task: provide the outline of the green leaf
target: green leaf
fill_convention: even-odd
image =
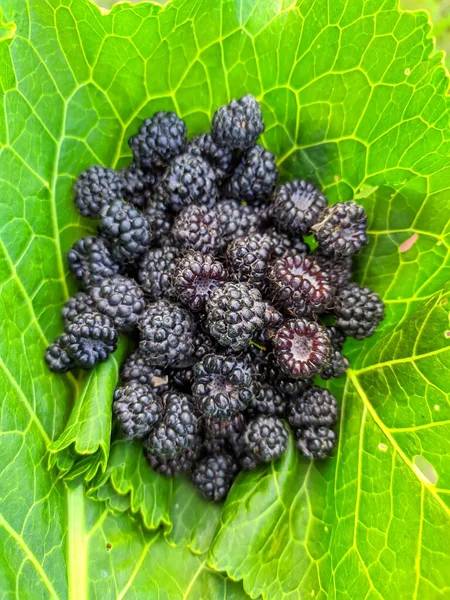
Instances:
[[[191,136],[208,128],[213,110],[230,99],[251,92],[261,101],[267,128],[262,142],[277,154],[283,177],[308,177],[321,185],[332,202],[358,197],[368,212],[371,243],[356,263],[356,278],[380,292],[386,301],[386,319],[375,337],[346,349],[353,363],[347,379],[332,385],[343,408],[339,444],[335,459],[321,464],[303,462],[292,449],[278,464],[239,477],[223,510],[209,556],[210,565],[242,580],[249,595],[267,598],[445,598],[450,587],[450,556],[444,541],[449,537],[450,485],[448,287],[450,267],[450,145],[448,81],[441,54],[434,54],[427,14],[399,12],[396,0],[308,0],[269,2],[262,0],[173,0],[166,6],[120,4],[104,15],[89,0],[3,0],[0,22],[1,97],[0,126],[0,283],[1,289],[0,384],[3,398],[0,443],[0,588],[3,597],[33,598],[117,597],[124,589],[128,595],[213,598],[242,593],[181,545],[203,553],[211,538],[214,521],[184,481],[173,488],[170,502],[159,496],[151,503],[148,490],[162,488],[145,473],[141,454],[134,466],[108,460],[107,476],[95,492],[106,500],[82,508],[79,481],[95,476],[106,460],[108,423],[95,418],[95,395],[80,400],[81,385],[71,376],[51,376],[42,359],[47,343],[61,332],[60,308],[75,285],[67,276],[64,253],[78,237],[95,230],[96,225],[78,216],[71,201],[71,185],[80,171],[96,162],[121,168],[131,160],[127,140],[142,119],[157,110],[177,110],[186,120]],[[55,470],[47,471],[47,446],[61,437],[57,465],[70,470],[67,490]],[[171,549],[140,524],[141,517],[153,526],[163,523],[168,540],[181,546]],[[74,405],[85,421],[63,433]],[[117,367],[110,360],[105,377],[111,387]],[[115,555],[106,549],[107,542],[123,550]],[[79,459],[76,447],[91,453]],[[79,525],[86,517],[93,522],[85,528]]]
[[[117,350],[107,362],[99,365],[88,374],[81,391],[78,395],[67,424],[61,435],[49,445],[49,464],[50,468],[57,466],[63,473],[72,469],[79,455],[85,455],[100,454],[100,460],[95,459],[96,467],[105,471],[109,455],[112,421],[112,412],[111,408],[113,393],[119,377],[119,368],[128,348],[128,342],[123,338],[120,342]],[[93,465],[92,461],[83,461],[84,466]],[[93,477],[96,471],[89,470],[89,479]]]

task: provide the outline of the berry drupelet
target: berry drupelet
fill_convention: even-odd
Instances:
[[[45,360],[49,369],[56,373],[63,374],[75,368],[75,361],[70,357],[65,348],[65,344],[63,336],[59,336],[53,343],[48,346],[45,356]]]

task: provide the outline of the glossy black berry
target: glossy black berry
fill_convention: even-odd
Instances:
[[[110,242],[112,246],[112,257],[119,262],[131,262],[137,259],[146,252],[152,242],[153,236],[150,224],[148,220],[139,209],[132,205],[121,200],[116,200],[108,206],[104,207],[101,213],[100,226],[102,233]]]
[[[275,157],[271,152],[259,145],[255,145],[246,151],[241,157],[225,187],[225,192],[228,197],[234,198],[251,202],[264,200],[268,198],[274,189],[278,176]]]
[[[232,150],[245,150],[254,144],[259,136],[264,132],[264,126],[260,107],[256,99],[249,94],[237,100],[233,100],[227,105],[220,107],[215,113],[212,120],[211,134],[215,142]]]
[[[113,404],[113,412],[125,436],[130,439],[139,439],[149,434],[161,418],[162,412],[162,404],[161,400],[154,392],[150,386],[135,381],[131,381],[115,389]]]
[[[181,249],[186,250],[192,250],[204,253],[215,254],[219,253],[224,247],[224,240],[222,236],[219,221],[215,212],[203,206],[192,205],[181,211],[179,215],[175,218],[172,233],[174,239]]]
[[[312,228],[318,243],[320,252],[324,255],[339,258],[349,257],[358,252],[368,243],[368,239],[366,231],[367,223],[367,218],[363,207],[352,201],[334,204],[323,211],[318,222]]]
[[[67,260],[69,269],[76,279],[86,286],[98,283],[106,278],[111,277],[119,273],[121,269],[120,264],[113,259],[110,245],[104,238],[95,236],[90,236],[78,239],[67,253]]]
[[[136,135],[130,138],[129,144],[133,152],[135,162],[148,169],[165,167],[170,161],[184,150],[186,143],[186,127],[185,122],[172,112],[161,111],[155,114],[152,118],[146,118]]]
[[[337,292],[334,303],[334,312],[336,319],[336,325],[345,335],[353,337],[359,340],[371,336],[384,317],[384,305],[378,294],[367,287],[361,287],[355,283],[351,283]]]
[[[292,235],[305,235],[311,233],[311,228],[319,219],[322,212],[328,204],[327,198],[311,183],[303,180],[294,180],[278,186],[272,198],[272,217],[281,229]]]
[[[323,426],[330,428],[335,425],[338,417],[338,406],[335,398],[333,394],[327,390],[316,386],[313,386],[300,395],[290,398],[288,406],[287,415],[290,425],[294,428],[306,428],[310,426],[318,427]]]
[[[334,431],[326,427],[312,427],[314,426],[303,429],[299,429],[295,431],[296,445],[304,457],[310,459],[323,459],[331,455],[336,443],[336,435]]]
[[[173,276],[179,255],[179,249],[174,246],[168,245],[161,248],[153,248],[149,249],[139,262],[137,273],[137,278],[142,288],[148,295],[151,300],[158,300],[169,295],[172,285]]]
[[[113,321],[115,326],[119,332],[132,330],[136,325],[139,319],[143,315],[145,304],[144,293],[135,281],[120,275],[104,280],[90,289],[90,294],[94,301],[98,311],[110,317]]]
[[[208,500],[214,502],[220,502],[225,499],[238,471],[238,466],[236,461],[230,454],[222,453],[206,456],[196,463],[195,467],[192,474],[192,482],[201,495]]]
[[[122,177],[113,169],[97,165],[89,168],[80,175],[74,185],[74,203],[81,215],[91,218],[98,218],[103,207],[121,198],[122,184]]]
[[[223,264],[216,260],[213,256],[201,252],[189,251],[178,262],[174,271],[173,281],[174,293],[175,297],[182,303],[194,311],[202,310],[205,306],[206,302],[213,290],[222,285],[227,281],[228,277],[227,271]]]

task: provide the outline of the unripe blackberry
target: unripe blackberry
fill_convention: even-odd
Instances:
[[[285,374],[294,379],[307,379],[319,373],[322,369],[331,351],[331,341],[327,329],[314,321],[309,321],[305,319],[289,320],[278,331],[273,341],[275,359]]]
[[[225,193],[229,197],[247,201],[259,201],[267,199],[272,192],[276,183],[278,176],[275,157],[271,152],[259,145],[255,145],[246,151],[241,157],[239,162],[233,171],[225,187]]]
[[[368,242],[366,230],[367,222],[367,218],[363,207],[352,201],[337,203],[329,207],[321,214],[320,219],[312,228],[318,243],[320,252],[326,256],[332,256],[338,259],[348,257],[360,251]]]
[[[119,332],[132,330],[136,325],[139,319],[143,314],[145,303],[144,295],[142,289],[132,280],[121,275],[117,275],[111,278],[106,279],[90,289],[90,294],[94,301],[98,311],[106,315],[112,319],[116,328]]]
[[[232,150],[245,150],[254,144],[259,136],[264,132],[264,126],[260,107],[256,99],[249,94],[237,100],[233,100],[227,105],[220,107],[215,113],[212,120],[211,130],[211,134],[215,142]]]
[[[267,272],[268,285],[274,304],[295,316],[310,316],[323,312],[329,307],[332,297],[332,290],[327,273],[321,269],[315,261],[305,255],[295,255],[278,259],[273,262]]]
[[[253,394],[253,382],[250,369],[246,363],[238,357],[209,354],[194,367],[194,383],[192,387],[192,394],[201,413],[206,416],[225,420],[247,408]]]
[[[134,158],[137,163],[148,169],[165,167],[170,161],[184,150],[186,143],[186,126],[183,120],[178,117],[175,113],[162,111],[157,113],[151,118],[146,119],[141,126],[138,133],[129,139],[129,144],[133,152]]]
[[[191,204],[200,204],[211,208],[215,203],[217,198],[218,192],[216,184],[216,176],[210,165],[203,159],[188,153],[184,153],[174,159],[165,172],[160,184],[160,191],[165,202],[177,213]]]
[[[277,224],[285,231],[292,235],[305,235],[309,234],[313,225],[317,223],[323,210],[328,204],[327,198],[311,183],[303,180],[294,180],[278,186],[272,198],[272,215]]]
[[[90,236],[78,239],[72,247],[67,253],[67,260],[69,269],[76,279],[86,286],[98,283],[106,278],[111,277],[119,273],[121,269],[120,264],[113,260],[111,249],[108,243],[104,238],[95,236]]]
[[[224,266],[210,255],[201,252],[189,251],[177,263],[175,268],[173,277],[174,295],[185,305],[194,311],[202,310],[205,306],[206,302],[213,290],[222,285],[228,278],[228,274]]]
[[[113,411],[123,432],[128,439],[140,439],[149,434],[149,433],[160,420],[162,412],[162,403],[160,399],[154,392],[151,387],[136,381],[131,381],[115,389],[114,396]]]
[[[347,335],[359,340],[371,336],[384,317],[384,305],[377,293],[371,290],[367,287],[361,287],[355,283],[351,283],[337,292],[335,299],[334,306],[334,311],[337,327]]]

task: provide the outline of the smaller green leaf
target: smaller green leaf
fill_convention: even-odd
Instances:
[[[133,513],[139,513],[147,529],[155,529],[163,525],[167,540],[174,545],[186,545],[195,553],[202,553],[206,552],[214,536],[219,519],[221,507],[207,502],[198,494],[190,482],[185,478],[166,478],[153,471],[149,466],[142,451],[142,445],[137,442],[129,442],[119,439],[112,444],[110,456],[106,470],[93,481],[88,493],[90,497],[105,502],[109,508],[115,512],[129,510]]]
[[[81,463],[81,467],[86,473],[88,479],[92,479],[99,468],[105,470],[108,462],[112,422],[111,404],[114,391],[118,378],[120,365],[126,353],[128,345],[126,339],[121,339],[117,351],[106,362],[99,365],[93,370],[89,374],[71,412],[68,422],[60,437],[49,444],[49,468],[56,466],[64,475],[76,466],[77,456],[95,455],[98,451],[99,455],[93,461],[88,460]],[[80,475],[80,465],[75,474]]]

